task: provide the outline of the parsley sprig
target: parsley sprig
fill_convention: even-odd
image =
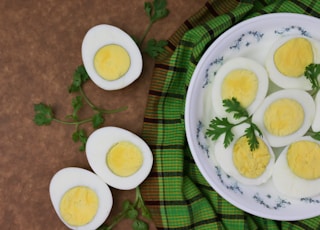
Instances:
[[[313,96],[314,96],[319,93],[320,89],[319,76],[320,78],[320,64],[310,63],[305,69],[304,76],[310,81],[312,86],[312,91],[309,93]],[[315,132],[310,129],[307,133],[307,135],[309,135],[314,139],[320,141],[320,132]]]
[[[144,10],[147,16],[148,16],[149,22],[141,38],[142,39],[135,39],[137,44],[143,52],[147,53],[150,57],[155,58],[157,58],[159,54],[163,53],[165,51],[164,47],[167,45],[167,41],[163,40],[156,41],[158,40],[152,39],[148,40],[146,45],[143,49],[142,46],[143,44],[154,23],[168,16],[169,12],[170,11],[166,8],[167,6],[167,1],[165,0],[154,0],[151,2],[145,2],[144,5]]]
[[[312,86],[312,90],[311,95],[315,95],[320,89],[320,84],[318,79],[320,75],[320,64],[317,64],[313,63],[309,65],[305,68],[305,70],[304,74],[306,78],[310,81]]]
[[[150,220],[151,218],[151,214],[145,205],[141,195],[140,189],[138,186],[136,189],[136,197],[134,203],[130,202],[129,200],[125,200],[122,206],[122,211],[111,220],[111,224],[102,226],[97,230],[110,230],[116,226],[119,222],[125,219],[130,219],[133,221],[132,224],[132,229],[137,230],[145,230],[149,229],[148,223],[138,217],[141,212],[141,215],[145,218]]]
[[[228,147],[234,138],[234,134],[232,130],[235,126],[245,123],[249,124],[249,127],[245,129],[245,136],[247,137],[251,152],[259,147],[259,143],[256,135],[256,131],[262,138],[262,133],[258,127],[252,122],[252,118],[244,107],[242,107],[240,103],[237,99],[233,97],[232,99],[223,99],[223,106],[226,108],[225,111],[233,114],[233,118],[237,120],[242,120],[237,123],[232,123],[225,117],[222,118],[216,117],[210,121],[209,127],[206,132],[206,136],[211,137],[212,140],[217,140],[221,135],[225,134],[224,141],[224,148]]]
[[[67,115],[65,120],[57,118],[52,107],[42,102],[34,105],[35,116],[33,120],[36,124],[40,126],[45,125],[49,125],[53,122],[56,122],[67,125],[75,125],[75,130],[71,137],[74,142],[79,142],[82,144],[79,148],[80,151],[84,151],[87,140],[87,135],[85,129],[80,128],[81,125],[87,123],[91,123],[93,128],[96,129],[100,127],[104,123],[106,114],[109,114],[121,112],[127,109],[127,106],[126,106],[111,110],[107,110],[99,107],[94,104],[87,96],[84,91],[82,86],[89,78],[89,77],[83,65],[80,65],[75,71],[73,75],[73,80],[71,84],[68,89],[69,93],[80,93],[74,99],[73,97],[71,104],[73,109],[72,114]],[[80,119],[79,115],[79,111],[84,107],[84,102],[92,108],[94,114],[90,117]]]

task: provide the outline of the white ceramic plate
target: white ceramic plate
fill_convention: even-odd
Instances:
[[[240,23],[236,25],[221,35],[207,50],[202,57],[195,70],[190,83],[187,95],[185,114],[186,129],[187,139],[194,159],[202,174],[211,186],[215,190],[224,198],[235,206],[245,211],[254,215],[270,219],[288,221],[306,219],[320,215],[320,196],[310,198],[294,199],[284,196],[278,193],[270,180],[265,184],[261,186],[245,186],[239,183],[231,177],[225,174],[215,162],[212,149],[214,144],[211,140],[204,135],[210,121],[215,116],[212,112],[211,97],[207,95],[211,85],[217,69],[227,60],[232,57],[241,56],[252,58],[263,64],[268,51],[272,43],[281,36],[286,35],[300,35],[315,38],[313,39],[320,40],[319,19],[309,16],[297,14],[285,13],[276,13],[256,17]]]

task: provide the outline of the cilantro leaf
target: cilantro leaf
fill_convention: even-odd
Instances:
[[[72,138],[74,142],[80,142],[82,144],[79,148],[80,151],[85,151],[85,146],[88,138],[86,133],[84,129],[81,129],[76,131],[72,134]]]
[[[96,113],[92,118],[92,124],[95,129],[99,127],[104,123],[104,119],[103,115],[99,112],[100,113]]]
[[[320,74],[320,64],[315,64],[313,63],[309,65],[305,68],[305,70],[304,74],[306,78],[310,81],[312,85],[312,89],[318,91],[320,88],[320,84],[318,80],[318,78]]]
[[[53,111],[51,107],[43,103],[38,103],[40,104],[35,104],[34,107],[35,115],[33,120],[35,123],[36,124],[40,126],[43,125],[47,125],[51,124],[51,123],[54,118],[54,116]]]
[[[208,128],[205,135],[211,137],[212,140],[217,140],[221,135],[225,133],[224,142],[224,147],[226,147],[233,141],[234,135],[232,131],[232,129],[234,126],[234,124],[230,123],[227,118],[220,118],[216,117],[215,119],[212,119],[209,125],[209,130]]]
[[[255,134],[256,130],[261,138],[262,137],[262,133],[258,127],[253,123],[251,123],[249,127],[245,129],[245,136],[247,137],[251,152],[259,147],[259,143],[256,135]]]
[[[146,48],[144,50],[150,57],[155,58],[161,53],[163,53],[165,50],[165,48],[163,48],[167,45],[167,41],[163,40],[157,41],[154,39],[150,39],[147,43]]]
[[[226,112],[230,113],[234,113],[233,116],[236,119],[240,119],[242,117],[249,117],[249,115],[247,111],[244,107],[242,107],[240,103],[237,99],[233,97],[232,99],[224,99],[223,102],[223,106],[226,107]]]
[[[167,1],[165,0],[155,0],[152,2],[145,2],[144,8],[146,13],[149,18],[151,23],[153,23],[169,15],[169,11],[166,7],[167,5]]]
[[[148,230],[149,228],[148,224],[145,222],[141,220],[137,219],[135,219],[132,225],[133,229],[136,230]]]
[[[89,79],[89,76],[86,71],[84,65],[79,65],[81,66],[78,66],[73,75],[73,81],[71,85],[69,87],[69,93],[73,92],[77,92],[79,91],[81,86]]]
[[[72,102],[73,112],[71,116],[74,120],[78,120],[78,116],[77,114],[79,110],[83,107],[83,103],[82,98],[81,96],[75,96],[77,97],[73,98]]]

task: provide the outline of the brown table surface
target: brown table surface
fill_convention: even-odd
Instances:
[[[55,172],[62,168],[72,166],[90,169],[84,153],[78,151],[79,145],[74,143],[71,138],[74,128],[56,123],[49,126],[36,126],[32,121],[34,114],[33,107],[35,103],[43,102],[52,105],[57,117],[61,118],[72,112],[71,101],[74,95],[68,93],[67,88],[71,83],[74,70],[78,65],[82,64],[81,53],[81,42],[88,29],[95,25],[103,23],[114,25],[124,30],[131,35],[140,37],[147,25],[148,20],[144,13],[144,0],[111,0],[105,1],[101,0],[85,1],[45,0],[41,1],[33,0],[1,0],[0,5],[0,99],[1,105],[0,150],[1,154],[0,165],[0,223],[1,229],[66,229],[55,213],[49,197],[48,189],[50,181]],[[139,135],[142,131],[143,125],[143,119],[154,63],[152,59],[144,56],[144,69],[140,78],[131,85],[121,90],[107,92],[97,87],[90,81],[85,86],[85,90],[92,101],[107,109],[111,109],[125,105],[129,108],[123,113],[108,116],[104,125],[118,126],[129,130]],[[187,19],[205,4],[205,0],[168,0],[168,6],[171,14],[166,18],[156,23],[147,38],[166,39]],[[114,204],[111,214],[107,221],[120,211],[123,199],[133,199],[135,194],[134,190],[124,191],[112,189]],[[129,229],[130,221],[123,221],[114,229]],[[91,110],[84,109],[81,115],[85,117]],[[150,222],[150,229],[155,229],[154,225]]]

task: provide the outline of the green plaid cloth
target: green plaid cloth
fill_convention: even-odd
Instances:
[[[192,157],[186,141],[184,122],[184,111],[187,88],[193,72],[199,60],[206,49],[220,34],[241,21],[248,18],[263,14],[275,12],[291,12],[311,15],[320,18],[320,0],[286,1],[282,0],[245,0],[241,1],[231,0],[211,0],[197,13],[186,21],[168,41],[167,56],[163,56],[161,61],[156,63],[150,90],[144,121],[143,137],[150,146],[154,154],[154,166],[150,175],[141,188],[144,199],[152,214],[154,222],[159,229],[269,229],[320,229],[320,216],[302,221],[282,222],[265,219],[248,214],[235,207],[218,195],[209,185],[201,174]]]

